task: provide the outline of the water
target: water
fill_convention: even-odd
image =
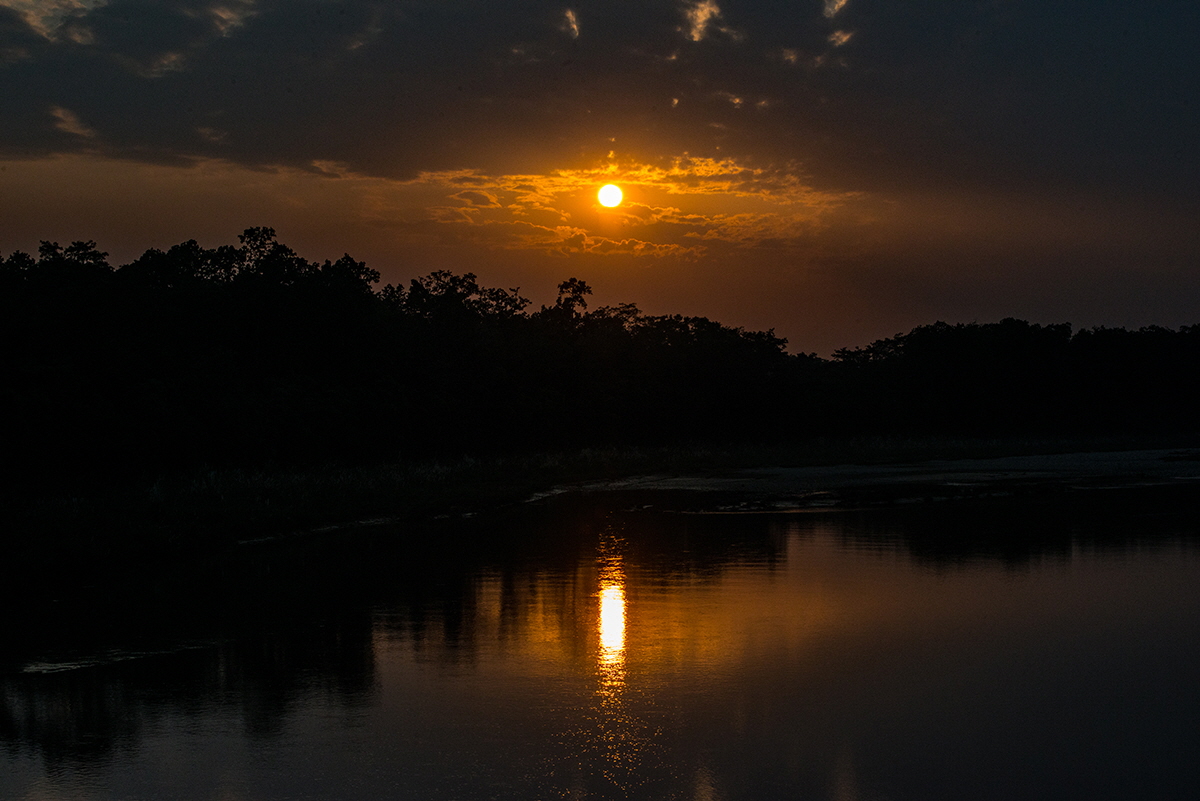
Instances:
[[[1200,556],[1192,518],[1138,505],[1092,515],[1045,505],[783,515],[692,515],[613,509],[628,500],[550,504],[483,520],[443,524],[420,533],[384,532],[288,554],[267,549],[230,577],[208,576],[110,599],[65,600],[11,628],[0,708],[0,799],[723,799],[1178,799],[1200,797]]]

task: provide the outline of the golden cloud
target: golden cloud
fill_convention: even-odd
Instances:
[[[823,227],[828,216],[857,195],[822,191],[809,186],[797,164],[766,168],[746,166],[732,159],[697,158],[684,155],[660,164],[611,162],[590,168],[557,170],[545,175],[491,175],[465,170],[423,173],[408,185],[441,192],[446,202],[428,206],[428,220],[462,227],[461,237],[495,248],[540,250],[550,252],[696,257],[710,247],[788,247]],[[605,183],[616,183],[625,190],[627,201],[616,209],[602,210],[595,201],[596,190]]]

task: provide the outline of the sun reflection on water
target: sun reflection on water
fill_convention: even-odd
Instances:
[[[612,702],[617,699],[625,684],[626,582],[621,551],[621,541],[619,537],[610,537],[601,543],[597,562],[598,566],[599,604],[597,626],[599,643],[598,656],[598,666],[600,682],[600,692],[605,701]]]
[[[626,578],[622,554],[623,539],[610,532],[601,542],[597,558],[598,606],[596,624],[598,643],[596,660],[598,709],[591,738],[602,759],[597,766],[607,785],[627,795],[636,783],[646,739],[641,722],[627,709],[626,644]]]
[[[625,602],[624,579],[620,574],[619,561],[611,575],[606,577],[602,574],[600,583],[599,636],[600,645],[599,658],[601,669],[623,667],[625,640]]]

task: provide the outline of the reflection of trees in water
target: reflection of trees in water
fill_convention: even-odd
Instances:
[[[868,509],[829,515],[826,528],[851,547],[900,547],[916,561],[941,566],[980,561],[995,561],[1017,569],[1043,558],[1068,559],[1079,551],[1121,551],[1162,542],[1171,538],[1200,536],[1200,487],[1150,486],[1133,489],[1093,490],[1051,487],[1014,497],[987,497],[957,502],[933,502],[904,507]]]
[[[611,497],[601,500],[574,499],[529,510],[512,532],[481,525],[495,540],[507,541],[506,553],[474,554],[474,567],[467,568],[462,546],[446,561],[459,569],[446,571],[429,562],[377,619],[378,636],[399,645],[416,659],[462,667],[484,657],[507,659],[517,666],[527,661],[580,678],[590,677],[591,690],[552,714],[558,727],[541,758],[542,774],[566,797],[662,797],[679,777],[662,744],[662,727],[670,716],[656,706],[654,691],[639,684],[626,649],[626,635],[636,629],[636,610],[629,594],[638,577],[695,585],[719,582],[727,569],[745,563],[782,564],[783,537],[763,518],[736,521],[695,516],[611,513]],[[476,542],[467,525],[460,533],[459,545]]]
[[[347,616],[288,621],[287,626],[245,629],[211,646],[140,656],[132,652],[112,654],[89,665],[54,671],[54,664],[40,666],[53,672],[27,673],[0,678],[0,738],[10,750],[32,747],[49,763],[104,761],[121,748],[135,747],[145,725],[165,717],[220,713],[239,719],[245,732],[253,736],[278,735],[292,710],[305,698],[315,697],[350,708],[367,704],[375,685],[370,619],[365,613]]]
[[[115,680],[101,669],[56,675],[5,679],[2,684],[3,703],[0,707],[0,737],[11,752],[22,746],[36,748],[50,765],[70,760],[92,761],[105,759],[114,749],[134,740],[140,729],[140,717],[131,706],[124,681]]]
[[[585,667],[595,658],[595,612],[605,568],[613,575],[632,567],[666,581],[717,582],[729,567],[748,562],[770,565],[782,564],[786,537],[769,518],[613,512],[624,497],[566,498],[558,503],[529,508],[522,517],[496,525],[474,520],[440,536],[453,547],[422,551],[420,568],[394,578],[390,588],[394,605],[376,618],[384,636],[407,641],[429,658],[460,663],[474,660],[479,641],[513,642],[534,637],[553,644],[575,664]],[[618,561],[613,538],[616,530],[621,530]]]
[[[1018,565],[1042,555],[1067,554],[1080,543],[1112,548],[1158,534],[1196,533],[1196,505],[1181,504],[1178,497],[1139,495],[1150,504],[1081,494],[1071,497],[1004,500],[786,517],[773,515],[713,516],[645,512],[611,513],[614,498],[568,500],[496,518],[448,523],[403,540],[392,531],[361,547],[337,543],[277,583],[221,601],[157,599],[155,605],[187,613],[153,616],[140,629],[123,614],[93,615],[80,631],[103,619],[110,633],[95,640],[91,653],[102,653],[125,639],[123,651],[170,651],[190,642],[218,644],[56,673],[3,675],[0,679],[0,741],[8,750],[33,749],[50,763],[103,761],[122,748],[135,747],[148,723],[172,716],[226,715],[250,735],[276,737],[296,709],[314,697],[346,708],[369,703],[376,683],[374,637],[403,641],[420,659],[470,665],[488,648],[534,653],[581,675],[596,675],[596,702],[581,727],[564,734],[563,750],[580,765],[606,765],[612,776],[578,781],[614,784],[655,773],[646,764],[656,732],[614,629],[606,646],[599,621],[606,586],[612,603],[628,603],[630,582],[640,575],[662,585],[718,582],[728,569],[749,563],[769,567],[783,564],[788,536],[832,535],[851,545],[898,549],[930,563],[951,565],[965,559],[998,559]],[[62,620],[43,619],[28,626],[60,632]],[[123,625],[140,634],[125,637]],[[621,531],[618,549],[611,534]],[[244,620],[244,609],[259,610]]]

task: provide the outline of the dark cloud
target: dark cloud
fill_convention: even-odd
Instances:
[[[336,162],[363,174],[411,178],[420,171],[471,168],[497,172],[541,172],[618,152],[645,160],[682,154],[737,157],[760,163],[798,161],[826,185],[869,187],[972,182],[1034,185],[1048,180],[1096,190],[1168,190],[1192,198],[1198,181],[1197,158],[1199,50],[1187,38],[1200,27],[1195,5],[1182,3],[1034,2],[1028,0],[957,2],[706,0],[699,2],[379,2],[323,0],[116,0],[83,4],[44,35],[10,8],[0,7],[0,92],[7,100],[0,147],[11,156],[86,150],[156,161],[216,158],[257,166]],[[97,136],[73,137],[59,126],[53,108],[68,110]]]

